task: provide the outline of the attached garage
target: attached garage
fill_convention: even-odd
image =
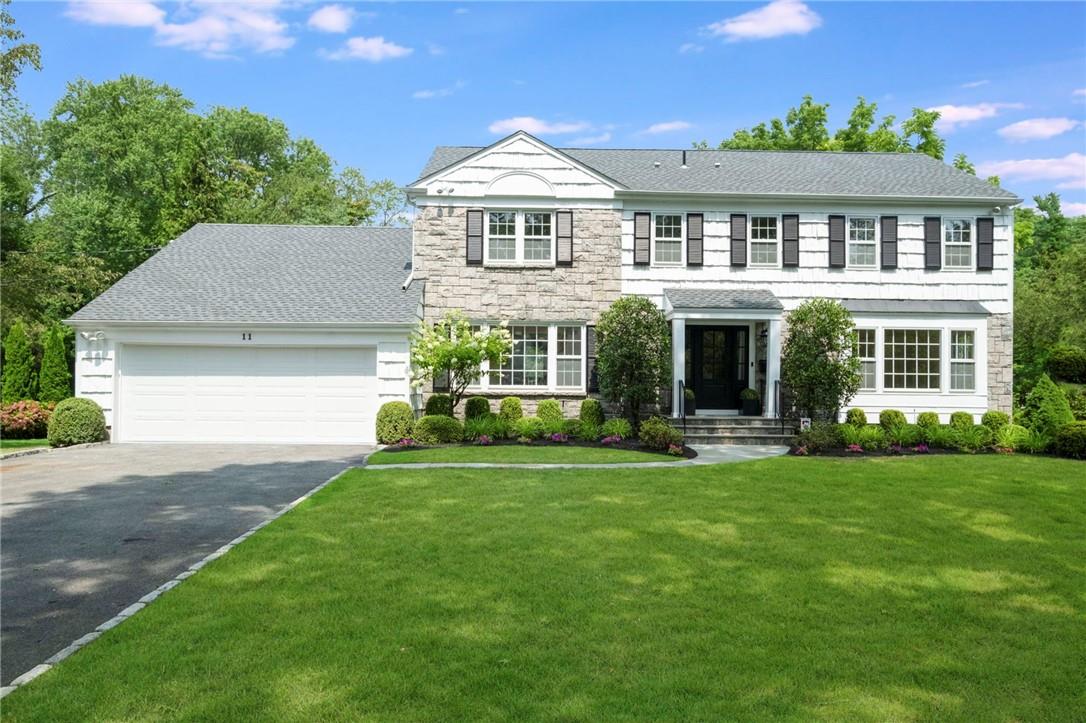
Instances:
[[[379,405],[390,400],[412,401],[408,370],[408,335],[419,317],[422,285],[410,281],[410,231],[406,229],[198,225],[151,258],[70,319],[77,332],[76,391],[104,407],[114,442],[212,442],[310,444],[371,444],[376,441],[375,420]]]

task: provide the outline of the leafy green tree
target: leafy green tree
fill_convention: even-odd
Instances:
[[[36,381],[34,367],[34,361],[29,338],[24,325],[16,322],[5,337],[3,353],[2,392],[0,396],[4,404],[27,399],[35,399]]]
[[[448,375],[453,411],[462,399],[466,388],[481,377],[483,362],[489,362],[492,367],[499,367],[511,351],[511,336],[504,326],[491,327],[487,330],[473,329],[471,323],[458,311],[449,311],[437,322],[432,325],[422,321],[412,337],[410,355],[414,387],[418,388],[433,379]]]
[[[597,339],[597,369],[601,394],[609,401],[621,403],[625,414],[632,422],[634,429],[638,429],[642,405],[657,402],[661,389],[669,388],[671,380],[670,334],[665,316],[652,302],[643,297],[628,296],[618,299],[601,315],[596,327]]]
[[[976,167],[968,159],[965,153],[958,153],[955,156],[952,164],[954,168],[972,175],[976,176]]]
[[[58,402],[72,396],[72,377],[67,350],[68,344],[67,335],[63,326],[55,325],[46,332],[40,369],[38,399],[42,402]]]
[[[863,152],[871,151],[878,152],[894,152],[903,150],[901,139],[894,129],[895,115],[886,115],[876,126],[877,104],[873,102],[868,104],[861,95],[852,111],[846,126],[835,133],[832,150]]]
[[[904,144],[914,152],[923,153],[939,160],[943,160],[945,152],[945,142],[934,127],[940,116],[939,111],[930,111],[914,107],[912,116],[903,122],[901,135]]]
[[[41,66],[39,45],[33,43],[17,42],[24,38],[24,33],[16,28],[14,17],[7,11],[12,0],[0,0],[0,94],[5,105],[12,100],[18,75],[28,66],[40,71]]]
[[[840,409],[847,404],[859,389],[861,381],[859,360],[854,353],[856,338],[852,316],[839,302],[816,297],[800,305],[787,316],[788,331],[781,355],[781,371],[782,381],[789,391],[800,414],[807,417],[836,419]]]

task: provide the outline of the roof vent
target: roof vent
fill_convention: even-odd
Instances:
[[[653,163],[653,167],[655,168],[659,168],[661,165],[660,161],[654,161]]]
[[[681,168],[685,169],[688,168],[687,161],[687,154],[686,150],[682,150],[682,161]]]
[[[718,161],[717,161],[713,163],[714,167],[715,168],[719,169],[721,166],[720,162]]]

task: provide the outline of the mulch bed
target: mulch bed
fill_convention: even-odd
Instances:
[[[478,445],[473,442],[469,443],[440,445],[418,445],[411,447],[399,447],[392,445],[385,447],[383,451],[394,452],[404,452],[421,449],[433,448],[481,446],[497,447],[504,446],[527,447],[573,447],[610,449],[636,451],[654,454],[667,458],[676,458],[664,452],[649,448],[636,441],[623,441],[618,443],[606,445],[596,442],[573,440],[563,443],[544,440],[535,440],[529,443],[522,443],[515,440],[494,440],[490,445]],[[694,459],[699,455],[691,448],[684,444],[682,459]]]

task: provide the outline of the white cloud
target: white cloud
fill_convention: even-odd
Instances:
[[[1055,118],[1037,118],[1020,121],[1004,127],[998,130],[999,135],[1008,140],[1018,142],[1051,138],[1062,134],[1075,128],[1079,125],[1078,121],[1064,117]]]
[[[489,131],[496,134],[506,134],[521,130],[534,135],[557,135],[584,132],[591,129],[591,124],[582,121],[568,122],[551,122],[528,116],[520,116],[496,121],[487,126]]]
[[[1072,98],[1086,98],[1086,88],[1079,88],[1081,89],[1076,89],[1072,91]]]
[[[77,21],[89,24],[134,27],[154,27],[161,24],[166,12],[153,3],[139,0],[132,2],[113,2],[81,0],[69,3],[65,15]]]
[[[731,18],[710,24],[706,29],[711,36],[723,36],[730,42],[771,38],[789,35],[804,35],[822,25],[822,18],[800,0],[774,0],[767,5]]]
[[[693,127],[690,122],[679,120],[662,122],[651,125],[641,132],[644,134],[660,134],[679,131],[689,129]]]
[[[413,52],[412,48],[399,45],[393,42],[385,40],[382,36],[368,37],[358,37],[349,38],[343,47],[335,51],[324,51],[322,54],[329,59],[336,60],[358,59],[373,62],[378,62],[407,56]]]
[[[609,142],[613,136],[610,131],[605,131],[597,135],[579,137],[571,140],[570,144],[574,146],[596,145],[597,144]]]
[[[1077,190],[1086,191],[1086,174],[1081,178],[1063,182],[1057,184],[1056,187],[1059,190]]]
[[[307,22],[308,27],[319,31],[331,33],[346,33],[353,22],[355,13],[353,9],[340,5],[325,5],[311,14]]]
[[[680,45],[678,52],[682,54],[690,54],[703,52],[704,46],[694,43],[688,43],[690,42]]]
[[[929,108],[930,111],[938,111],[941,115],[936,124],[937,129],[946,132],[951,132],[959,126],[966,125],[984,119],[995,117],[1003,110],[1025,108],[1022,103],[981,103],[973,105],[954,105],[950,104]]]
[[[209,58],[229,58],[236,50],[247,49],[259,53],[279,52],[290,48],[296,40],[288,34],[288,24],[279,17],[280,3],[276,0],[240,0],[228,3],[211,0],[196,0],[177,6],[180,23],[167,21],[165,11],[154,3],[143,0],[132,2],[109,2],[102,0],[80,0],[69,4],[66,15],[78,21],[92,24],[134,27],[151,27],[157,44],[198,52]]]
[[[453,12],[458,15],[462,15],[467,14],[470,12],[468,8],[464,7],[457,7]]]
[[[430,42],[427,46],[427,50],[430,55],[435,56],[440,56],[444,55],[446,51],[444,47]]]
[[[425,89],[416,91],[412,93],[412,98],[419,100],[424,100],[451,96],[467,84],[463,81],[459,80],[451,86],[435,89]]]
[[[1086,216],[1086,203],[1072,202],[1061,203],[1061,211],[1067,216]]]
[[[1059,158],[1030,159],[995,161],[977,164],[978,176],[998,175],[1003,179],[1017,179],[1023,181],[1062,181],[1061,186],[1071,188],[1076,187],[1086,179],[1086,154],[1075,152]]]
[[[989,84],[990,80],[985,79],[964,83],[959,87],[968,89],[973,88],[981,87]]]

